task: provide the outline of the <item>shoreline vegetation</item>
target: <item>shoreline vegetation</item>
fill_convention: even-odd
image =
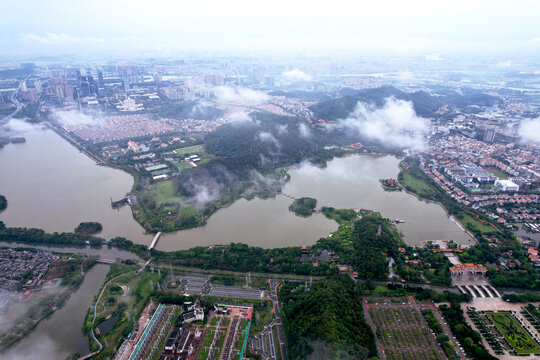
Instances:
[[[313,198],[307,197],[300,197],[302,198],[295,199],[289,207],[289,211],[293,212],[296,215],[302,217],[308,217],[312,215],[315,211],[317,204],[317,200]]]
[[[98,233],[102,231],[103,227],[102,226],[99,222],[81,222],[74,231],[75,234],[84,235],[93,235]]]
[[[0,212],[4,211],[7,207],[8,204],[7,201],[6,197],[2,195],[0,195]]]

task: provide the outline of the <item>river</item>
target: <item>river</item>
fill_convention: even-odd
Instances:
[[[89,339],[81,330],[87,310],[90,306],[93,298],[99,290],[109,269],[108,265],[97,264],[85,276],[84,281],[77,291],[73,293],[64,306],[55,312],[48,318],[39,323],[36,329],[2,355],[2,359],[11,360],[32,360],[37,358],[45,360],[53,360],[64,359],[75,351],[84,356],[89,352]]]
[[[72,231],[81,221],[97,221],[103,224],[103,231],[98,235],[107,239],[117,236],[122,236],[142,244],[149,244],[152,239],[132,217],[128,206],[115,210],[110,207],[110,199],[121,199],[131,188],[133,180],[129,174],[111,168],[99,166],[51,130],[26,126],[21,131],[28,141],[23,144],[10,144],[0,151],[0,193],[8,198],[8,207],[0,216],[7,226],[23,226],[43,228],[47,231]],[[464,244],[472,244],[473,240],[453,222],[448,217],[441,206],[423,201],[405,192],[384,192],[379,183],[380,178],[397,177],[399,160],[392,156],[357,155],[331,160],[326,168],[319,168],[306,162],[290,170],[291,179],[283,189],[283,193],[294,197],[309,196],[316,198],[321,206],[333,206],[337,208],[364,208],[379,211],[384,217],[404,219],[405,223],[398,226],[408,244],[417,246],[422,240],[451,239]],[[292,199],[281,195],[271,199],[240,200],[212,215],[205,226],[163,235],[157,244],[157,249],[171,251],[202,245],[241,242],[266,248],[309,245],[337,229],[337,224],[318,213],[303,219],[287,211]]]

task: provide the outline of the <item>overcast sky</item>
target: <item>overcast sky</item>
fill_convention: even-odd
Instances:
[[[486,49],[527,52],[538,52],[540,45],[540,0],[458,0],[446,1],[403,0],[399,1],[381,0],[357,1],[277,0],[268,1],[244,0],[198,1],[168,0],[0,0],[0,56],[46,53],[51,54],[67,52],[78,53],[95,51],[197,49],[207,50],[314,49],[331,49],[341,48],[392,52],[404,54]]]

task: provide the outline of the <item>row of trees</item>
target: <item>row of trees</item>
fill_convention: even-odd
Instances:
[[[185,250],[170,252],[164,252],[157,250],[151,250],[151,257],[158,263],[172,264],[178,266],[194,267],[204,269],[214,269],[236,271],[248,271],[278,273],[285,273],[309,275],[323,275],[334,274],[338,271],[327,264],[320,264],[317,268],[309,263],[300,263],[301,248],[297,247],[266,249],[255,247],[240,243],[231,243],[233,244],[209,247],[196,247]],[[134,252],[142,258],[149,258],[149,253],[145,246],[135,244],[131,241],[120,237],[111,239],[111,244],[118,248]]]
[[[42,245],[54,245],[81,246],[89,245],[95,247],[99,247],[103,244],[103,239],[98,238],[83,234],[67,233],[57,233],[57,232],[50,234],[40,229],[30,228],[16,228],[6,227],[4,223],[0,220],[0,241],[11,242],[16,242]]]
[[[450,327],[453,333],[459,341],[463,348],[470,357],[475,360],[496,360],[496,358],[489,354],[489,353],[482,344],[482,337],[480,333],[474,330],[467,324],[459,303],[451,303],[450,307],[444,304],[439,307],[446,321]]]

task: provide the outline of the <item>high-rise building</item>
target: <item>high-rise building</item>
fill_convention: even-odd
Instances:
[[[43,92],[43,88],[41,82],[41,81],[36,79],[35,81],[34,79],[34,86],[36,90],[37,93],[40,94]]]
[[[98,87],[104,87],[104,82],[103,73],[104,72],[100,71],[98,73]]]
[[[124,74],[122,78],[124,89],[126,92],[130,89],[130,85],[129,78],[127,75],[128,74]]]
[[[97,86],[92,76],[91,75],[87,75],[87,81],[89,85],[89,90],[91,94],[97,94]]]
[[[29,89],[27,89],[26,81],[22,81],[20,86],[20,90],[24,92],[25,92]]]
[[[271,87],[275,86],[275,81],[274,77],[268,76],[266,76],[264,80],[265,80],[265,84],[267,87]]]
[[[485,141],[483,142],[493,143],[494,141],[495,136],[496,132],[495,129],[491,128],[487,128],[485,131],[483,140]]]

